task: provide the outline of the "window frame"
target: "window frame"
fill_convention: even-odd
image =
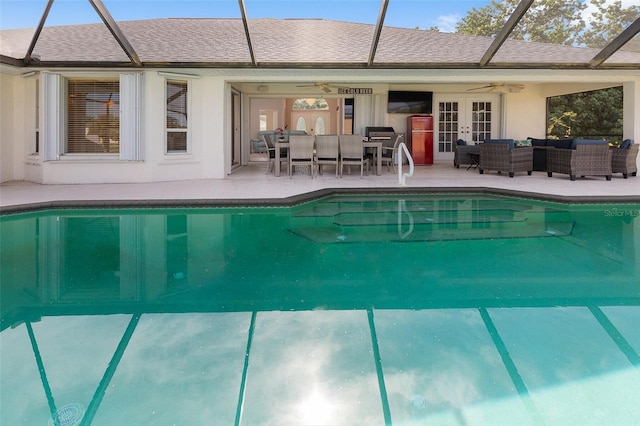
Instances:
[[[40,73],[40,115],[42,119],[40,123],[40,143],[39,156],[45,161],[143,161],[142,138],[142,113],[143,107],[142,84],[143,72],[48,72]],[[120,111],[119,138],[120,136],[119,153],[67,153],[67,134],[68,112],[67,108],[68,90],[68,80],[119,80]]]
[[[122,128],[120,124],[121,116],[120,105],[120,98],[122,90],[120,75],[115,76],[76,77],[74,76],[65,77],[63,103],[64,101],[64,125],[63,130],[64,138],[61,145],[61,156],[92,156],[117,159],[119,158],[122,150]],[[118,99],[118,152],[69,152],[69,131],[70,109],[69,100],[70,96],[69,87],[71,82],[108,83],[112,83],[117,81]]]
[[[190,94],[191,90],[191,83],[190,79],[175,77],[165,77],[164,82],[164,152],[165,156],[178,156],[191,155],[192,146],[191,141],[191,127],[190,123],[191,109],[191,98]],[[171,82],[175,83],[184,84],[186,91],[185,95],[186,97],[185,103],[186,115],[186,127],[182,128],[170,128],[167,123],[169,116],[169,106],[168,102],[169,94],[169,86]],[[169,133],[185,133],[185,150],[169,150]]]

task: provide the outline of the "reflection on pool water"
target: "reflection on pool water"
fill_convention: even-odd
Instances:
[[[154,425],[158,424],[223,425],[379,424],[412,425],[539,424],[556,425],[596,424],[637,425],[640,419],[640,205],[571,205],[474,194],[331,196],[289,208],[248,208],[60,210],[0,217],[1,245],[0,424],[78,424],[109,425]],[[72,419],[53,421],[56,412]]]

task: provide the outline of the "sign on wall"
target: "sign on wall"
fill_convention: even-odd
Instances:
[[[338,93],[341,94],[371,94],[373,93],[373,89],[371,88],[338,88]]]

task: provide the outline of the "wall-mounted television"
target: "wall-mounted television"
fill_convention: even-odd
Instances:
[[[432,114],[433,92],[419,91],[388,91],[388,113],[426,114]]]

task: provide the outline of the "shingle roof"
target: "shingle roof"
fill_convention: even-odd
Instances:
[[[248,20],[248,26],[257,66],[365,66],[369,57],[375,25],[316,19],[265,19]],[[251,66],[251,55],[241,19],[179,19],[172,18],[118,22],[119,26],[144,65],[165,64],[185,64],[191,66]],[[490,37],[471,36],[414,29],[383,27],[372,66],[395,67],[476,66],[493,41]],[[50,63],[61,65],[104,63],[126,63],[130,60],[103,23],[43,28],[32,55],[44,64]],[[586,65],[600,50],[511,40],[507,40],[490,63],[497,67],[530,66],[565,66]],[[0,30],[0,55],[21,60],[26,53],[34,30]],[[619,51],[606,61],[604,65],[640,66],[640,53]]]

